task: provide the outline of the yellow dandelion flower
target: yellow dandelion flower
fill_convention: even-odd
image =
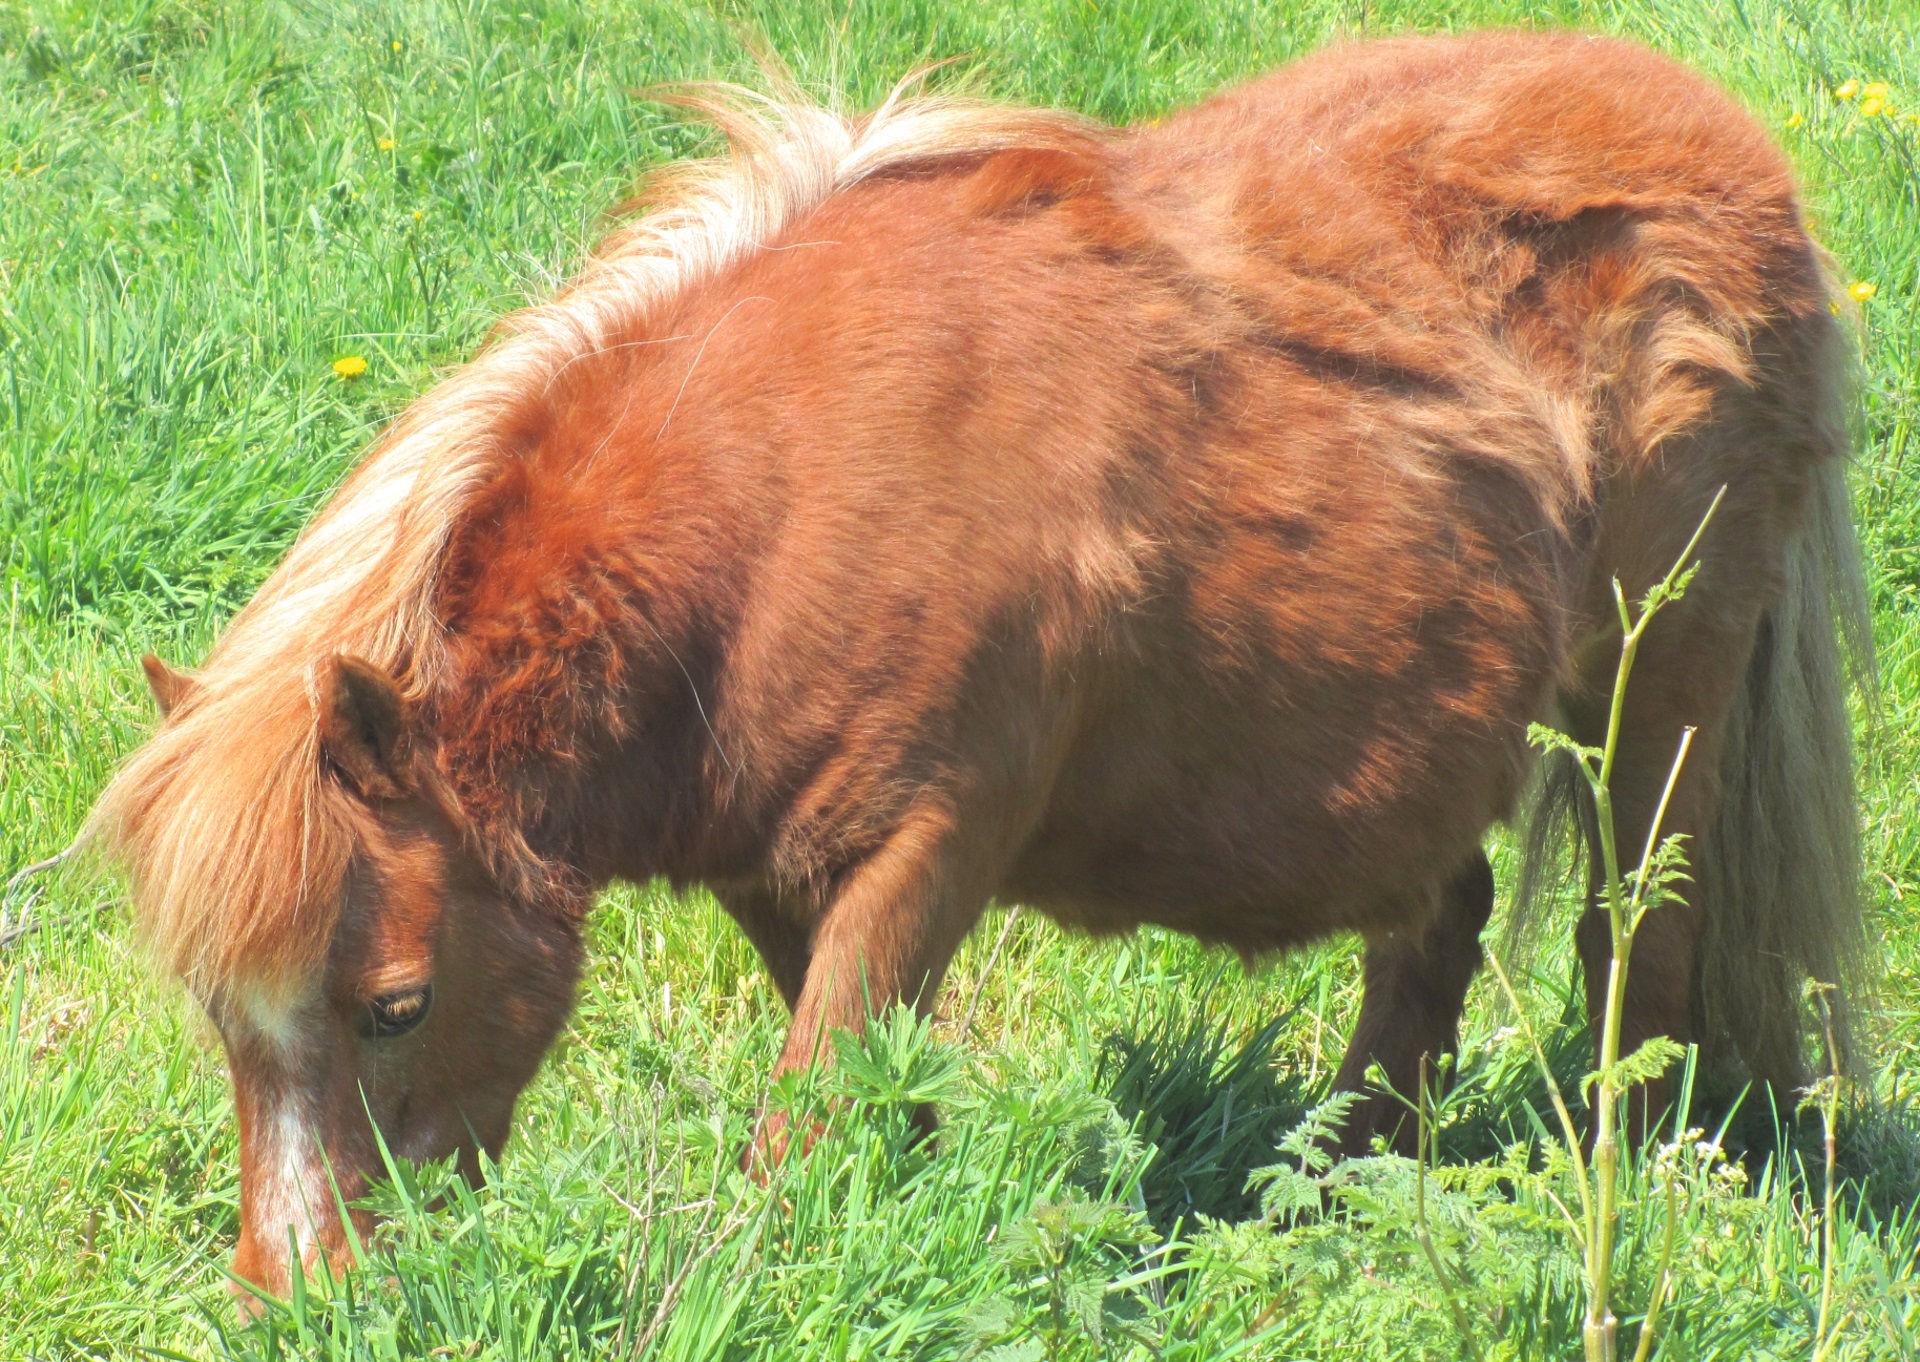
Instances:
[[[1843,100],[1850,100],[1856,97],[1860,89],[1860,82],[1856,79],[1849,79],[1833,91],[1834,97]]]
[[[393,40],[391,44],[391,50],[397,53],[402,50],[403,45],[400,40]]]
[[[1862,99],[1858,110],[1863,117],[1872,117],[1881,113],[1887,107],[1884,99],[1877,97],[1867,97]]]
[[[1849,286],[1848,291],[1849,296],[1857,302],[1865,302],[1875,296],[1877,292],[1877,284],[1866,281],[1857,281]]]
[[[1802,126],[1805,120],[1802,115],[1797,111],[1789,114],[1785,121],[1785,126],[1789,128],[1796,128]]]
[[[390,138],[380,138],[377,144],[379,150],[383,152],[392,151],[396,145],[394,139]]]
[[[415,221],[421,221],[424,217],[424,212],[421,210],[414,210],[412,216]]]
[[[369,365],[363,357],[356,355],[348,355],[335,360],[332,365],[333,370],[341,379],[352,379],[364,373]]]
[[[1884,82],[1871,82],[1862,87],[1860,92],[1863,99],[1871,99],[1876,98],[1884,101],[1889,96],[1889,86]]]

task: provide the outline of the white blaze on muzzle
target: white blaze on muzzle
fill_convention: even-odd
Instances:
[[[277,1089],[268,1100],[255,1136],[265,1141],[255,1164],[259,1183],[253,1190],[252,1207],[253,1233],[265,1252],[272,1253],[288,1244],[289,1229],[302,1266],[313,1266],[319,1238],[318,1222],[334,1215],[332,1188],[310,1103],[291,1086]]]
[[[320,1036],[325,1008],[317,996],[289,998],[242,987],[228,995],[227,1025],[240,1033],[250,1055],[245,1085],[249,1110],[248,1137],[257,1147],[247,1152],[248,1183],[243,1188],[244,1227],[265,1260],[279,1261],[292,1245],[304,1267],[315,1266],[324,1228],[337,1222],[338,1211],[322,1138],[322,1093],[317,1086],[326,1069]]]

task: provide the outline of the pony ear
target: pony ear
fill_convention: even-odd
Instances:
[[[317,714],[318,732],[324,754],[360,794],[369,798],[394,798],[412,789],[410,724],[406,704],[393,680],[373,664],[347,655],[335,655],[321,669]]]
[[[179,706],[193,696],[199,689],[199,681],[191,674],[173,669],[150,652],[142,657],[141,664],[151,691],[163,718],[170,717]]]

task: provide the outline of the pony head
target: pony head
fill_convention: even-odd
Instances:
[[[229,1062],[241,1139],[241,1232],[233,1267],[235,1277],[275,1294],[287,1288],[294,1254],[310,1269],[323,1257],[344,1268],[374,1223],[356,1204],[391,1156],[417,1160],[452,1158],[470,1180],[480,1177],[480,1151],[497,1158],[506,1140],[515,1103],[569,1014],[581,956],[577,916],[533,910],[502,889],[479,856],[432,760],[432,748],[392,677],[366,660],[336,654],[318,669],[313,694],[318,821],[346,853],[332,882],[331,931],[316,967],[276,972],[265,959],[255,969],[189,979],[220,1034]],[[167,715],[191,716],[195,681],[149,657],[144,663],[156,700]]]

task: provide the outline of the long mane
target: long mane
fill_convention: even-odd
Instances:
[[[315,668],[335,653],[354,654],[388,669],[416,696],[429,691],[441,665],[435,589],[451,533],[505,456],[504,428],[565,365],[639,334],[662,305],[797,224],[830,196],[869,176],[913,163],[1026,146],[1084,145],[1092,126],[1075,116],[910,93],[910,77],[871,115],[851,120],[785,90],[775,99],[732,86],[690,87],[674,96],[727,135],[724,157],[674,166],[650,180],[641,215],[615,231],[557,297],[508,317],[479,355],[414,403],[376,444],[218,641],[192,695],[124,765],[96,805],[82,836],[110,852],[129,872],[140,931],[160,962],[203,995],[237,983],[278,995],[316,971],[333,933],[352,840],[325,798],[313,705]]]

